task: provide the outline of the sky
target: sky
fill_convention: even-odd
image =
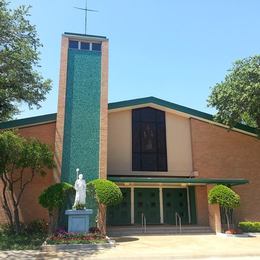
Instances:
[[[207,107],[207,99],[213,86],[218,82],[222,81],[235,60],[258,54],[260,53],[260,18],[259,14],[260,6],[260,0],[133,0],[88,0],[88,8],[97,9],[98,13],[90,13],[88,17],[88,34],[103,35],[109,37],[109,102],[119,101],[148,96],[154,96],[172,102],[209,113],[215,113],[214,109]],[[23,118],[57,112],[61,34],[65,32],[84,33],[84,13],[74,7],[85,7],[85,0],[12,0],[9,7],[14,8],[22,4],[31,5],[31,23],[35,24],[43,46],[41,50],[41,66],[40,71],[45,78],[50,78],[54,86],[40,109],[29,110],[25,105],[21,105],[22,113],[15,118]]]

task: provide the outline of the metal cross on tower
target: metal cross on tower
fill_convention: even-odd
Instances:
[[[99,12],[97,10],[89,9],[88,10],[87,0],[85,2],[85,8],[74,7],[77,9],[86,11],[85,12],[85,34],[87,34],[87,20],[88,12]]]

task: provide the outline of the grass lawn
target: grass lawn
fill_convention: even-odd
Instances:
[[[45,241],[46,237],[44,234],[29,234],[25,233],[20,235],[10,234],[9,232],[5,232],[1,230],[0,233],[0,250],[34,250],[39,249],[43,242]]]

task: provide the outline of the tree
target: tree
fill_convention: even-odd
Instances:
[[[87,185],[87,190],[89,194],[94,194],[96,200],[98,204],[99,226],[101,233],[104,234],[105,232],[106,209],[106,207],[113,206],[119,204],[122,200],[123,196],[121,191],[119,187],[114,183],[108,180],[102,179],[95,179],[97,180],[90,181]]]
[[[53,153],[48,146],[35,139],[25,139],[13,131],[5,131],[0,133],[0,178],[3,185],[2,195],[3,207],[12,229],[19,233],[20,231],[20,226],[19,205],[26,187],[33,181],[34,177],[38,174],[42,176],[46,175],[46,168],[54,168]]]
[[[208,105],[217,109],[217,113],[215,117],[216,120],[229,126],[232,128],[238,123],[244,123],[252,127],[256,127],[259,135],[260,133],[260,55],[255,56],[236,61],[224,80],[213,87],[212,92],[208,99]]]
[[[67,196],[68,196],[70,192],[75,192],[73,185],[72,185],[68,183],[62,182],[50,186],[42,192],[40,196],[39,197],[39,201],[40,205],[48,210],[49,216],[49,233],[55,229],[56,223],[58,212],[58,211],[66,202]]]
[[[0,3],[0,122],[11,118],[11,117],[19,112],[18,104],[23,102],[27,103],[30,109],[35,106],[38,108],[40,107],[40,102],[45,100],[45,95],[51,90],[51,80],[44,80],[43,78],[37,70],[39,67],[39,49],[42,45],[39,40],[35,26],[31,25],[28,19],[30,7],[21,6],[14,10],[8,9],[8,5],[5,0],[1,0]]]
[[[240,198],[238,194],[237,194],[232,190],[226,186],[222,185],[216,185],[216,186],[212,188],[209,192],[208,197],[208,202],[211,204],[219,204],[224,210],[227,222],[228,228],[229,230],[230,228],[230,222],[229,217],[228,210],[233,209],[239,206],[240,204]]]

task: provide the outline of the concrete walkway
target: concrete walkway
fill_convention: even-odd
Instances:
[[[96,251],[97,250],[82,251],[72,252],[66,251],[55,253],[43,253],[39,251],[4,251],[0,252],[0,258],[15,259],[97,259],[177,259],[243,259],[260,259],[260,237],[250,238],[232,238],[220,237],[213,235],[200,235],[186,236],[182,235],[180,236],[147,236],[125,237],[116,239],[118,244],[115,248]]]

